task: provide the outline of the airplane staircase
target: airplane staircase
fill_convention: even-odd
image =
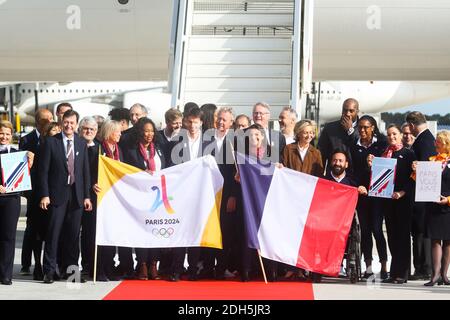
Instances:
[[[283,107],[290,105],[295,106],[299,98],[301,55],[300,49],[301,15],[295,13],[301,11],[301,0],[231,0],[181,0],[180,4],[174,66],[172,76],[172,105],[182,110],[185,103],[193,101],[200,106],[205,103],[214,103],[219,106],[232,106],[236,115],[242,113],[250,115],[252,107],[257,101],[268,102],[272,108],[272,118],[276,118]]]

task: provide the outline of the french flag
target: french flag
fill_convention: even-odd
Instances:
[[[358,197],[358,189],[302,173],[286,168],[279,169],[270,163],[263,163],[258,160],[237,153],[237,159],[242,190],[245,221],[248,244],[250,248],[259,249],[261,256],[266,258],[326,275],[338,276],[355,210]]]

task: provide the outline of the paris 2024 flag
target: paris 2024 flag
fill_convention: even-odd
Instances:
[[[248,246],[259,250],[263,257],[326,275],[337,276],[340,268],[358,197],[357,189],[302,173],[286,168],[278,168],[270,163],[263,163],[247,156],[237,154],[242,191]]]
[[[156,248],[200,246],[216,248],[222,248],[222,240],[220,226],[220,206],[223,184],[222,176],[213,157],[207,156],[200,158],[156,172],[152,175],[142,170],[100,155],[99,164],[99,174],[98,183],[102,191],[98,194],[97,215],[97,244],[102,245],[146,248]]]

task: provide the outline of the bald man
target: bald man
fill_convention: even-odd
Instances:
[[[32,183],[32,190],[25,193],[27,200],[27,222],[23,240],[21,260],[22,268],[20,272],[23,275],[30,274],[31,258],[32,253],[34,254],[35,264],[33,275],[34,280],[42,280],[43,278],[41,263],[42,240],[44,229],[43,215],[39,207],[39,199],[36,193],[37,187],[37,170],[39,158],[39,148],[43,138],[42,135],[47,124],[53,121],[53,115],[48,109],[39,109],[35,114],[35,123],[36,129],[20,139],[19,145],[19,149],[23,151],[30,151],[35,154],[33,166],[30,171]]]
[[[328,162],[327,169],[331,168],[329,164],[331,155],[335,149],[342,149],[348,153],[350,147],[358,138],[358,132],[356,129],[358,118],[359,108],[359,104],[357,100],[353,98],[348,98],[343,103],[341,117],[339,120],[325,124],[325,125],[320,134],[318,144],[318,148],[321,152],[323,161]],[[349,169],[351,169],[351,157],[349,160]]]

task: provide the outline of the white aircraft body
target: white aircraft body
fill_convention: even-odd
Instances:
[[[147,93],[138,82],[127,85],[121,81],[168,81],[169,64],[173,62],[175,33],[177,25],[176,10],[180,0],[95,0],[55,0],[2,0],[0,4],[0,28],[5,31],[0,46],[0,81],[29,82],[45,82],[56,81],[71,82],[68,87],[84,88],[84,94],[66,91],[52,97],[44,85],[40,83],[39,96],[40,105],[53,105],[61,101],[78,101],[111,93],[113,82],[72,82],[77,81],[118,81],[117,86],[128,87],[120,93],[127,108],[131,102],[122,95],[139,90],[139,98],[151,101],[160,101],[152,87]],[[315,0],[314,21],[313,81],[322,81],[320,100],[320,119],[324,120],[338,117],[343,100],[348,97],[359,99],[362,112],[378,112],[450,97],[449,83],[436,81],[450,81],[450,44],[447,37],[450,32],[450,2],[441,0],[420,1],[416,0]],[[34,84],[30,84],[17,107],[24,120],[29,119],[34,109]],[[167,101],[167,94],[161,93],[161,107],[154,116],[156,122],[161,124]],[[94,93],[96,87],[103,87],[104,92]],[[0,82],[0,86],[8,86],[7,82]],[[61,88],[65,85],[53,84]]]

